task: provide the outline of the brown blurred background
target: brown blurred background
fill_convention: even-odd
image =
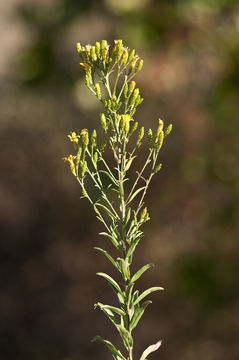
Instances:
[[[158,352],[151,355],[149,359],[174,360],[239,360],[239,289],[238,285],[239,191],[239,5],[238,0],[43,0],[13,0],[0,2],[0,141],[1,151],[0,202],[1,252],[0,275],[0,360],[100,360],[112,358],[103,344],[89,343],[93,335],[100,334],[118,344],[118,335],[102,312],[93,309],[93,304],[98,301],[114,303],[114,298],[108,285],[95,275],[95,271],[105,271],[117,276],[104,258],[93,250],[93,246],[107,246],[107,242],[97,235],[102,230],[86,200],[80,200],[80,189],[61,158],[73,150],[65,135],[71,131],[97,126],[100,107],[85,87],[75,48],[77,40],[84,44],[106,39],[111,42],[120,37],[130,47],[134,47],[145,60],[143,71],[138,75],[138,84],[145,100],[135,117],[147,127],[153,126],[159,115],[168,124],[172,122],[174,128],[161,153],[163,168],[158,177],[154,179],[146,200],[152,219],[145,227],[145,236],[140,245],[135,260],[135,269],[150,261],[157,265],[139,281],[140,290],[153,285],[165,286],[166,292],[152,294],[153,304],[147,310],[139,327],[135,331],[136,360],[147,346],[162,338],[163,346]]]

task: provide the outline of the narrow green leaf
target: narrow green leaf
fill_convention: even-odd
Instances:
[[[99,247],[95,247],[93,248],[103,253],[110,261],[117,269],[118,270],[120,270],[119,267],[118,263],[114,260],[112,256],[105,250]]]
[[[101,303],[97,302],[99,303],[95,304],[95,307],[99,307],[101,310],[106,309],[108,309],[116,313],[121,316],[124,316],[125,314],[125,313],[122,309],[109,305],[105,305]]]
[[[114,184],[118,186],[117,180],[108,172],[103,170],[100,170],[98,171],[104,174],[109,177]]]
[[[155,265],[151,263],[152,264],[148,264],[144,266],[135,273],[131,279],[130,282],[131,283],[135,282],[135,281],[141,277],[141,275],[151,267]]]
[[[114,236],[110,234],[105,232],[101,232],[101,233],[98,234],[104,236],[105,236],[110,239],[113,245],[114,245],[118,250],[120,246],[117,240]]]
[[[149,300],[147,301],[146,301],[137,308],[135,309],[134,314],[130,323],[130,329],[133,330],[137,325],[145,310],[147,306],[151,303],[153,303]]]
[[[151,293],[155,291],[162,290],[164,290],[164,288],[160,287],[153,287],[151,288],[150,288],[146,290],[134,301],[134,305],[138,304],[142,299]]]
[[[133,242],[129,247],[126,254],[126,258],[128,258],[132,255],[135,250],[135,249],[138,244],[140,240],[140,238],[139,238]]]
[[[127,202],[128,205],[141,191],[145,189],[145,186],[144,186],[140,188],[135,191],[131,196]]]
[[[121,325],[119,325],[118,328],[120,335],[124,343],[125,347],[127,350],[131,347],[133,346],[133,339],[131,335],[127,329]]]
[[[116,314],[113,313],[110,309],[106,308],[101,308],[101,310],[105,313],[108,318],[118,330],[118,325],[120,325],[120,323]]]
[[[130,284],[127,288],[126,295],[126,305],[129,305],[131,302],[132,296],[132,292],[134,285],[134,283]]]
[[[104,339],[100,336],[95,336],[91,341],[93,342],[98,340],[99,341],[103,342],[111,352],[113,354],[119,358],[119,359],[126,360],[125,358],[117,348],[109,341]]]
[[[128,208],[126,214],[123,226],[124,226],[125,229],[126,227],[127,226],[130,219],[131,213],[131,208]]]
[[[129,267],[128,259],[117,258],[117,259],[120,263],[120,267],[122,275],[123,275],[123,279],[126,281],[128,280],[130,276]]]
[[[161,346],[162,342],[161,340],[159,341],[155,344],[151,345],[145,350],[140,358],[140,360],[146,360],[146,357],[151,353],[155,351]]]
[[[102,272],[95,273],[97,274],[97,275],[102,277],[106,279],[111,285],[113,285],[116,290],[121,294],[122,294],[121,288],[120,287],[116,281],[111,277],[107,274]]]
[[[112,213],[114,212],[112,212],[104,205],[98,202],[97,204],[96,202],[94,206],[96,207],[98,206],[100,207],[108,214],[110,218],[115,219],[116,219],[116,216]]]
[[[132,163],[132,161],[137,157],[135,156],[134,156],[130,158],[126,164],[125,168],[124,169],[125,174],[129,169]]]

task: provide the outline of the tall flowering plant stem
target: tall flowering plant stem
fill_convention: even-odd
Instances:
[[[115,40],[114,45],[111,49],[108,42],[104,40],[93,45],[82,46],[77,43],[77,51],[85,72],[85,83],[88,88],[102,104],[102,112],[99,118],[104,140],[100,145],[96,129],[90,133],[86,128],[78,133],[72,132],[67,136],[74,146],[74,154],[64,158],[69,165],[72,173],[81,187],[82,197],[88,199],[97,217],[105,230],[99,234],[108,239],[117,250],[118,255],[115,259],[109,252],[100,247],[94,248],[104,255],[119,272],[121,279],[119,283],[109,275],[99,271],[97,275],[104,278],[108,283],[116,295],[118,306],[113,306],[99,302],[94,306],[102,310],[118,331],[125,349],[125,355],[107,339],[97,336],[91,341],[100,340],[106,345],[115,360],[133,360],[133,348],[134,344],[133,331],[138,324],[146,308],[152,302],[145,299],[150,293],[164,289],[158,286],[147,289],[141,293],[135,289],[135,282],[154,264],[147,264],[140,268],[136,273],[132,274],[131,269],[134,253],[143,235],[141,228],[149,219],[148,209],[144,205],[144,199],[153,176],[157,174],[161,168],[158,157],[165,138],[171,132],[172,124],[165,128],[162,120],[158,119],[154,131],[149,128],[145,137],[145,127],[134,120],[134,113],[143,100],[134,80],[135,75],[142,69],[143,61],[134,51],[123,46],[122,40]],[[144,158],[142,167],[135,173],[129,171],[138,154]],[[159,348],[161,341],[148,347],[142,354],[139,360],[145,360],[148,355]],[[146,137],[147,154],[140,154],[140,147]],[[110,150],[112,157],[112,161],[103,155],[106,148]],[[93,183],[99,194],[95,199],[91,193]]]

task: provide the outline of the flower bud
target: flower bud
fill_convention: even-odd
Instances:
[[[127,48],[122,48],[122,56],[120,62],[120,66],[125,65],[126,65],[128,58],[128,52]]]
[[[155,174],[160,171],[160,170],[162,166],[161,162],[160,164],[157,165],[154,171]]]
[[[163,129],[164,124],[163,119],[162,121],[159,117],[158,122],[159,124],[157,132],[158,131],[164,130]]]
[[[97,144],[96,140],[97,136],[96,130],[94,129],[91,136],[91,145],[92,147],[96,147]]]
[[[129,135],[130,136],[134,133],[138,126],[138,122],[135,122],[133,125]]]
[[[130,52],[127,63],[129,63],[131,61],[135,54],[135,50],[134,49]]]
[[[85,160],[81,162],[82,174],[82,176],[84,176],[86,172],[87,168],[87,161]]]
[[[152,129],[149,129],[148,132],[148,140],[150,144],[153,136]]]
[[[95,164],[96,165],[97,165],[98,159],[98,154],[96,151],[93,156],[93,160]]]
[[[116,48],[116,56],[117,60],[119,60],[121,56],[123,51],[122,50],[123,45],[122,40],[115,40]]]
[[[88,145],[89,143],[89,138],[88,131],[87,129],[83,129],[81,132],[82,138],[82,142],[85,149]]]
[[[137,62],[138,62],[139,58],[138,54],[137,56],[136,54],[132,59],[131,64],[130,62],[129,69],[128,74],[129,74],[133,71],[135,67]]]
[[[95,48],[93,45],[91,48],[90,54],[91,52],[91,58],[92,62],[93,62],[97,61],[97,57],[96,53]]]
[[[143,66],[143,60],[141,59],[138,63],[135,69],[135,74],[141,70]]]
[[[135,103],[137,96],[138,98],[139,93],[139,89],[137,87],[134,91],[129,105],[131,106]]]
[[[139,144],[142,139],[144,135],[144,127],[142,126],[140,130],[138,135],[137,144]]]
[[[89,88],[92,80],[91,73],[90,72],[86,72],[85,77],[85,83],[88,88]]]
[[[137,107],[142,101],[141,102],[142,98],[141,99],[140,95],[138,95],[135,101],[135,102],[134,106]]]
[[[100,101],[101,99],[101,91],[100,86],[97,82],[95,85],[96,96]]]
[[[82,148],[80,147],[79,146],[76,158],[76,165],[78,166],[80,162],[82,152]]]
[[[154,141],[154,147],[158,150],[160,149],[163,143],[164,135],[164,133],[162,129],[160,132],[157,131]]]
[[[101,115],[100,119],[102,128],[105,133],[107,132],[107,127],[106,118],[104,114],[105,113],[101,113]]]
[[[95,49],[97,57],[99,57],[100,56],[101,46],[99,42],[96,42],[95,47]]]
[[[129,85],[128,96],[129,98],[133,92],[134,89],[136,84],[135,81],[131,81]]]
[[[129,84],[125,83],[123,91],[123,94],[125,98],[127,97],[128,89],[128,85]]]
[[[166,128],[165,132],[165,136],[169,135],[172,129],[172,124],[171,124]]]
[[[143,222],[148,220],[149,216],[147,211],[147,207],[145,207],[142,211],[140,217],[140,221],[142,221]]]
[[[91,45],[86,45],[85,47],[86,55],[89,60],[90,57],[90,53]]]
[[[77,53],[80,55],[81,53],[82,47],[81,49],[81,44],[79,43],[76,44]]]

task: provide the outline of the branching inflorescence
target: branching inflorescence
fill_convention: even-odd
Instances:
[[[95,211],[97,218],[103,223],[105,231],[100,234],[108,238],[117,250],[119,255],[116,259],[105,250],[99,247],[95,248],[104,254],[112,264],[119,272],[122,278],[120,285],[108,274],[101,272],[96,274],[105,278],[117,296],[118,307],[97,303],[94,307],[99,307],[107,316],[117,329],[127,352],[126,357],[109,341],[97,336],[93,340],[101,340],[108,348],[115,360],[133,360],[133,340],[132,331],[137,325],[146,308],[151,303],[150,299],[145,301],[146,296],[155,291],[164,289],[160,287],[152,287],[141,293],[134,289],[135,283],[147,269],[154,265],[148,264],[139,269],[135,274],[131,276],[130,268],[135,250],[143,234],[141,227],[149,218],[148,210],[144,205],[144,199],[152,177],[162,168],[158,161],[158,156],[164,140],[171,130],[172,124],[165,129],[163,122],[160,118],[154,133],[150,128],[147,133],[148,153],[142,166],[131,181],[132,175],[129,176],[129,171],[143,140],[145,134],[144,125],[138,128],[138,124],[133,117],[137,107],[143,100],[133,79],[143,66],[143,60],[131,50],[123,46],[122,40],[116,40],[111,52],[108,42],[104,40],[100,43],[96,42],[95,46],[87,45],[83,48],[78,42],[77,51],[82,60],[81,64],[85,71],[85,84],[103,105],[104,111],[100,115],[100,121],[105,139],[99,146],[96,129],[91,133],[86,129],[81,130],[78,136],[74,131],[68,137],[74,146],[75,154],[64,158],[69,164],[72,173],[80,184],[83,197],[87,198]],[[161,341],[148,347],[143,353],[139,360],[145,360],[148,355],[159,348]],[[89,179],[93,182],[98,191],[98,199],[93,199],[89,189]],[[103,155],[106,147],[112,150],[112,163]]]

